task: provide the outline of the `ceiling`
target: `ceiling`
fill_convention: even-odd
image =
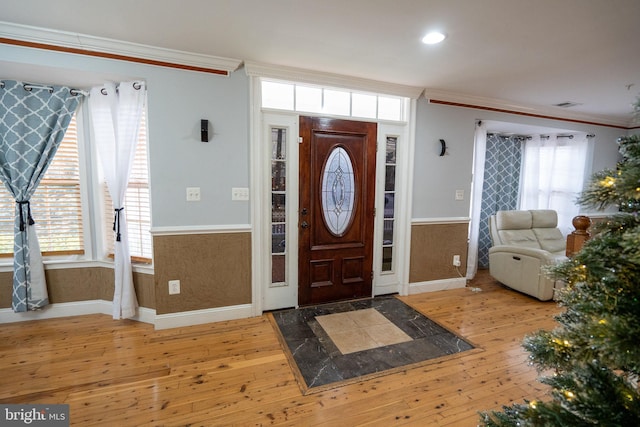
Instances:
[[[575,114],[598,118],[606,122],[637,126],[631,114],[632,105],[640,94],[640,2],[635,0],[226,0],[111,0],[102,2],[81,0],[3,0],[0,11],[2,21],[221,57],[293,67],[426,88],[428,93],[456,95],[456,99],[494,100],[505,106],[522,106],[547,113],[557,111],[557,115]],[[434,28],[447,33],[445,41],[437,45],[422,45],[421,37]],[[566,110],[552,105],[570,101],[579,104]],[[0,62],[0,77],[5,77],[9,64]]]

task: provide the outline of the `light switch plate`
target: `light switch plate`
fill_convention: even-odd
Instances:
[[[249,199],[249,189],[247,188],[232,188],[232,200],[235,201],[248,201]]]

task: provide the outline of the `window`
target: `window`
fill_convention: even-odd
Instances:
[[[558,217],[558,226],[563,233],[567,234],[572,231],[571,223],[574,216],[579,213],[579,207],[575,202],[583,187],[588,147],[588,141],[585,134],[572,134],[568,135],[536,135],[524,142],[524,147],[521,183],[520,209],[551,209],[556,210]]]
[[[79,168],[78,141],[78,133],[76,115],[74,115],[52,162],[31,199],[31,207],[32,215],[35,221],[41,250],[44,255],[57,255],[84,254],[83,224],[81,198],[81,186]],[[13,257],[15,202],[12,196],[3,184],[3,188],[0,192],[0,257]]]
[[[85,243],[81,187],[86,184],[81,180],[81,166],[78,144],[83,142],[83,138],[78,138],[79,131],[75,114],[52,162],[31,200],[32,215],[36,223],[39,241],[43,255],[81,255],[85,253]],[[150,232],[150,204],[147,155],[147,143],[146,120],[144,114],[140,126],[137,149],[126,195],[127,223],[132,261],[150,263],[152,258],[152,244]],[[11,194],[4,187],[0,191],[0,257],[13,257],[15,203]],[[102,223],[94,233],[103,233],[106,256],[113,255],[113,208],[106,186],[103,181],[103,214],[98,207],[91,206],[83,208],[86,212],[95,213]],[[87,175],[98,168],[96,161],[95,166]]]
[[[261,84],[262,96],[262,107],[266,108],[302,112],[359,118],[395,121],[407,121],[406,112],[408,110],[409,98],[394,96],[387,96],[355,92],[347,90],[325,87],[263,80]]]
[[[395,183],[396,169],[396,154],[398,137],[394,136],[387,136],[386,141],[385,172],[384,205],[383,234],[383,247],[382,252],[383,256],[382,263],[382,272],[388,272],[393,271],[393,257],[394,235],[395,211],[395,201],[396,187]]]
[[[272,286],[286,285],[286,192],[286,161],[287,129],[275,127],[271,129],[271,136],[272,154],[271,158],[272,186],[271,190],[272,204]]]
[[[129,247],[131,257],[133,262],[152,263],[152,240],[149,232],[151,224],[150,205],[149,175],[148,169],[146,115],[143,113],[140,124],[135,156],[129,178],[128,188],[125,197],[125,206],[128,229]],[[114,251],[114,237],[113,225],[114,213],[113,204],[106,183],[103,178],[102,185],[105,209],[103,216],[104,231],[106,238],[106,253],[112,258]]]

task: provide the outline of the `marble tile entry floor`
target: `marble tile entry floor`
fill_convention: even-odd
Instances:
[[[271,313],[274,325],[279,334],[287,355],[302,389],[305,394],[320,391],[343,384],[398,371],[425,361],[473,349],[471,344],[431,320],[395,297],[378,297],[376,298],[334,303],[275,312]]]

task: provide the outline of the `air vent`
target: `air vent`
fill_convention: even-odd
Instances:
[[[567,101],[561,103],[555,104],[552,105],[558,107],[563,108],[569,108],[577,106],[582,104],[574,102]]]

